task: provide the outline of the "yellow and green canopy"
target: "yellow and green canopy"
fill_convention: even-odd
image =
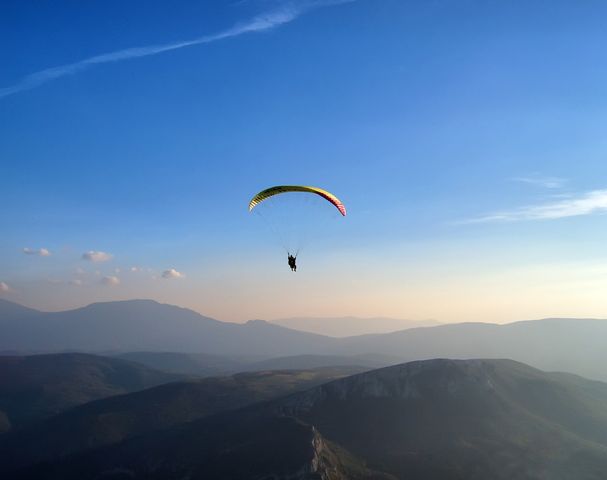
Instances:
[[[335,206],[343,216],[346,216],[346,209],[342,202],[337,197],[325,190],[316,187],[292,185],[284,185],[282,186],[276,186],[268,188],[256,194],[251,200],[249,204],[249,211],[253,210],[257,205],[272,196],[289,192],[302,192],[315,194],[324,198]]]

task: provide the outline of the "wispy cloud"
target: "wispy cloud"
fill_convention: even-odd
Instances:
[[[525,176],[515,177],[510,180],[523,183],[550,189],[555,189],[563,187],[567,181],[566,179],[558,177],[550,176],[531,175]]]
[[[104,276],[101,280],[101,284],[108,286],[116,286],[120,284],[120,279],[116,276]]]
[[[163,271],[162,274],[162,278],[167,279],[179,278],[183,278],[185,275],[173,268],[171,268],[171,269]]]
[[[259,15],[245,22],[237,23],[232,27],[219,33],[203,36],[189,40],[148,46],[129,48],[95,56],[73,63],[45,69],[27,76],[17,83],[11,86],[0,88],[0,99],[23,91],[33,89],[53,80],[66,76],[75,74],[97,65],[150,56],[187,47],[205,44],[249,33],[266,31],[293,21],[302,14],[311,9],[352,2],[353,0],[318,0],[316,1],[309,1],[289,2],[279,8]]]
[[[560,199],[556,201],[524,206],[516,209],[494,213],[473,219],[466,220],[458,223],[478,223],[520,221],[550,220],[578,216],[607,213],[607,190],[593,190],[576,195],[572,195],[564,199]]]
[[[2,281],[0,281],[0,292],[9,292],[11,289],[8,284]]]
[[[51,254],[49,250],[45,248],[34,249],[26,247],[24,249],[23,247],[23,252],[27,255],[44,256],[42,257],[50,256]]]
[[[89,251],[82,254],[82,259],[93,262],[104,262],[109,260],[113,258],[111,254],[101,251]]]

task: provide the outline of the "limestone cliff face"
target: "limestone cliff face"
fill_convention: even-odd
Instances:
[[[272,480],[342,480],[347,478],[338,473],[336,468],[327,462],[327,445],[323,438],[315,428],[311,427],[312,438],[310,443],[311,451],[311,457],[309,461],[298,470],[291,474],[273,477]]]
[[[316,475],[321,480],[348,480],[348,472],[344,471],[339,461],[339,457],[316,429],[312,426],[313,432],[312,445],[313,453],[313,457],[310,464],[312,473]]]
[[[334,465],[332,461],[335,456],[330,450],[327,443],[320,434],[314,427],[310,427],[311,432],[310,451],[311,455],[310,460],[303,465],[297,470],[289,474],[277,475],[269,477],[264,477],[264,480],[347,480],[348,478],[345,473],[341,472],[338,465]]]
[[[291,474],[269,477],[264,477],[263,480],[396,480],[392,476],[367,469],[360,461],[344,450],[328,441],[320,434],[316,428],[311,426],[311,457],[309,461],[298,470]]]

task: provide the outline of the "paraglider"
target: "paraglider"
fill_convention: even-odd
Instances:
[[[292,271],[296,272],[297,269],[296,264],[296,257],[288,253],[288,263]]]
[[[301,212],[291,208],[290,203],[282,200],[290,196],[284,194],[295,192],[307,194],[324,199],[318,201],[320,210],[326,213],[327,208],[323,205],[331,205],[336,208],[342,217],[346,217],[346,209],[343,203],[334,195],[328,191],[317,187],[297,185],[281,185],[265,189],[253,196],[249,203],[249,212],[255,211],[266,220],[281,242],[288,255],[288,264],[292,272],[297,272],[296,260],[301,247],[302,239],[309,235],[309,231],[315,231],[319,219],[315,216],[318,212],[313,209],[308,209],[311,199],[306,194],[304,208]],[[283,216],[276,218],[276,210],[282,210]],[[306,224],[304,217],[312,215],[311,221]],[[280,196],[276,202],[267,200],[276,196]],[[291,235],[297,230],[295,238]],[[271,209],[270,204],[275,204]],[[259,207],[260,203],[265,206]]]

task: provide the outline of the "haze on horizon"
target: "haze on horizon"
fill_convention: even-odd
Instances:
[[[100,301],[146,298],[187,307],[221,320],[348,316],[498,322],[548,317],[607,317],[607,175],[605,123],[607,92],[605,3],[597,1],[428,2],[400,0],[183,2],[178,10],[161,1],[112,1],[80,4],[5,2],[0,7],[0,40],[4,46],[0,79],[0,187],[4,195],[0,207],[0,298],[45,310],[62,310]],[[254,193],[267,186],[292,183],[317,185],[335,192],[348,207],[348,217],[335,228],[320,231],[301,256],[297,274],[289,272],[285,256],[262,223],[248,213],[246,204]]]

